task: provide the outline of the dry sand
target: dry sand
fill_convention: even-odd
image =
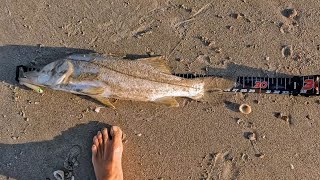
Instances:
[[[1,94],[0,115],[0,179],[53,179],[53,171],[62,168],[70,150],[75,145],[81,148],[78,164],[74,169],[75,179],[95,179],[90,156],[91,139],[96,131],[108,124],[120,126],[127,135],[123,160],[125,179],[292,179],[320,179],[319,97],[291,97],[283,95],[250,94],[246,95],[229,93],[220,95],[213,95],[212,101],[204,103],[180,99],[181,108],[168,108],[157,104],[125,101],[116,101],[117,110],[103,108],[98,114],[93,110],[100,105],[93,100],[66,93],[46,89],[43,96],[20,86],[14,81],[16,65],[34,63],[45,63],[73,52],[84,52],[91,50],[96,52],[141,55],[148,53],[166,55],[174,72],[202,72],[206,68],[212,74],[228,76],[233,75],[261,75],[278,76],[319,74],[320,26],[320,4],[317,0],[299,1],[220,0],[214,1],[201,0],[195,1],[155,1],[147,0],[125,1],[46,1],[40,0],[16,1],[2,0],[0,4],[0,90]],[[247,116],[238,112],[237,108],[242,102],[252,105],[252,113]],[[275,112],[281,112],[290,117],[289,123],[274,116]],[[245,137],[252,131],[257,135],[256,141],[251,141]],[[286,8],[294,8],[298,14],[288,15]]]

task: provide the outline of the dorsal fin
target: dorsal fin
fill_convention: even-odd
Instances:
[[[72,54],[66,57],[66,59],[69,59],[75,61],[91,61],[97,58],[98,57],[102,57],[102,55],[98,53],[90,53],[86,54]]]
[[[165,56],[158,56],[156,57],[152,57],[140,59],[138,60],[140,64],[141,63],[146,64],[151,66],[155,68],[160,70],[162,72],[167,74],[171,74],[171,72],[170,68],[167,63],[165,58],[163,57]]]

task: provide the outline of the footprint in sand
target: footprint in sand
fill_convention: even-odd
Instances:
[[[235,159],[230,156],[229,152],[222,153],[220,152],[218,153],[210,153],[208,156],[204,157],[202,164],[203,164],[203,172],[201,175],[200,179],[203,180],[215,180],[219,179],[224,180],[232,180],[237,179],[239,172]]]
[[[296,30],[294,29],[299,26],[298,23],[299,18],[297,10],[294,8],[289,8],[287,7],[281,11],[281,15],[283,16],[283,22],[279,24],[281,34],[282,33],[292,33]]]

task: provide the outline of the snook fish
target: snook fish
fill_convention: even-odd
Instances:
[[[33,71],[24,72],[22,77],[19,77],[19,83],[35,90],[41,93],[41,87],[47,87],[55,90],[59,90],[92,97],[109,107],[116,108],[108,99],[111,98],[123,100],[144,101],[149,101],[164,104],[171,107],[178,107],[179,104],[174,97],[185,97],[197,100],[203,98],[207,92],[230,87],[233,82],[220,78],[209,77],[189,79],[176,76],[172,74],[166,62],[166,59],[162,56],[129,60],[119,57],[90,54],[80,55],[71,55],[65,58],[53,62],[40,69]]]

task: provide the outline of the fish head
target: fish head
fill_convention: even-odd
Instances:
[[[73,70],[73,66],[71,62],[66,60],[59,60],[48,64],[41,68],[33,71],[22,72],[22,76],[18,78],[20,84],[28,86],[28,85],[39,86],[47,86],[51,87],[64,83],[68,77],[72,74]]]

